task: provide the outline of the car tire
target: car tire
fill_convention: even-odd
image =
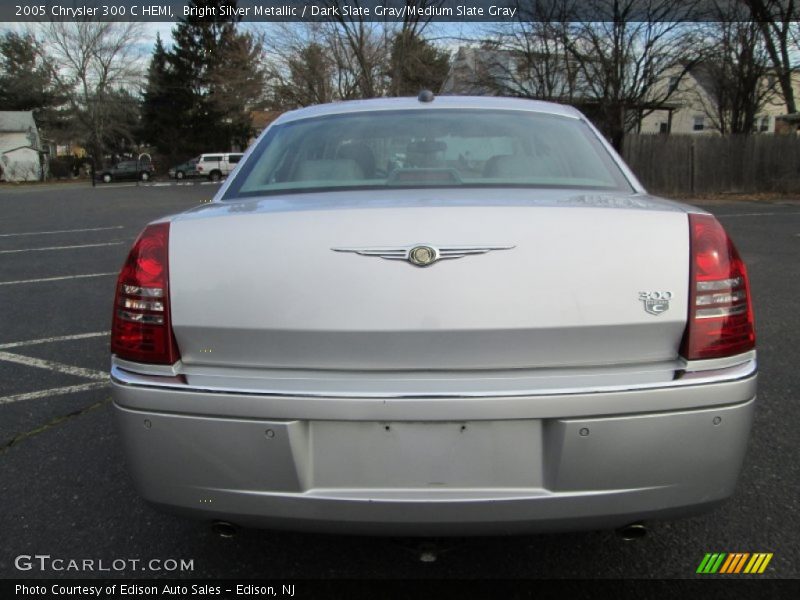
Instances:
[[[150,177],[150,174],[146,172],[142,172],[140,175],[140,177],[141,181],[145,182],[149,181]]]
[[[210,181],[214,182],[218,182],[219,181],[221,177],[221,173],[218,171],[212,171],[209,176]]]
[[[181,171],[177,171],[175,175],[176,180],[180,180],[184,179],[185,176],[183,172]]]
[[[109,183],[112,181],[112,177],[111,174],[107,173],[106,173],[102,175],[102,181],[105,183]]]

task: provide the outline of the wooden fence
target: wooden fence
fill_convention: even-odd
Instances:
[[[720,193],[750,193],[767,192],[800,193],[800,138],[786,135],[757,135],[745,136],[630,134],[625,137],[623,148],[624,158],[648,190],[654,193],[668,195],[696,195]]]

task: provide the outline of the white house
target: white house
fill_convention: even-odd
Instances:
[[[641,133],[713,134],[720,134],[719,114],[715,107],[714,79],[709,66],[702,63],[686,71],[682,78],[677,77],[677,71],[666,74],[656,86],[657,93],[663,94],[668,85],[673,90],[669,100],[677,107],[669,112],[665,109],[652,111],[641,121],[640,128]],[[752,133],[786,133],[780,126],[780,120],[785,112],[785,104],[773,75],[767,75],[762,82],[764,97],[763,103],[755,117]],[[795,98],[800,91],[800,78],[794,77]]]
[[[30,181],[36,181],[42,179],[42,149],[40,137],[31,111],[0,111],[0,180],[9,182]]]

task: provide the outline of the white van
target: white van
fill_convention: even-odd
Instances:
[[[227,176],[235,167],[243,155],[243,153],[208,153],[206,154],[201,154],[197,163],[196,169],[199,176],[207,177],[212,181],[218,181],[223,177]]]

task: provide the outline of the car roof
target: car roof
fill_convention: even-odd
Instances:
[[[302,119],[334,114],[390,110],[439,109],[453,108],[462,109],[517,110],[575,118],[582,118],[581,112],[571,106],[549,102],[518,98],[487,96],[437,96],[432,102],[423,102],[414,97],[386,98],[346,101],[315,105],[287,112],[280,116],[275,122],[277,124]]]

